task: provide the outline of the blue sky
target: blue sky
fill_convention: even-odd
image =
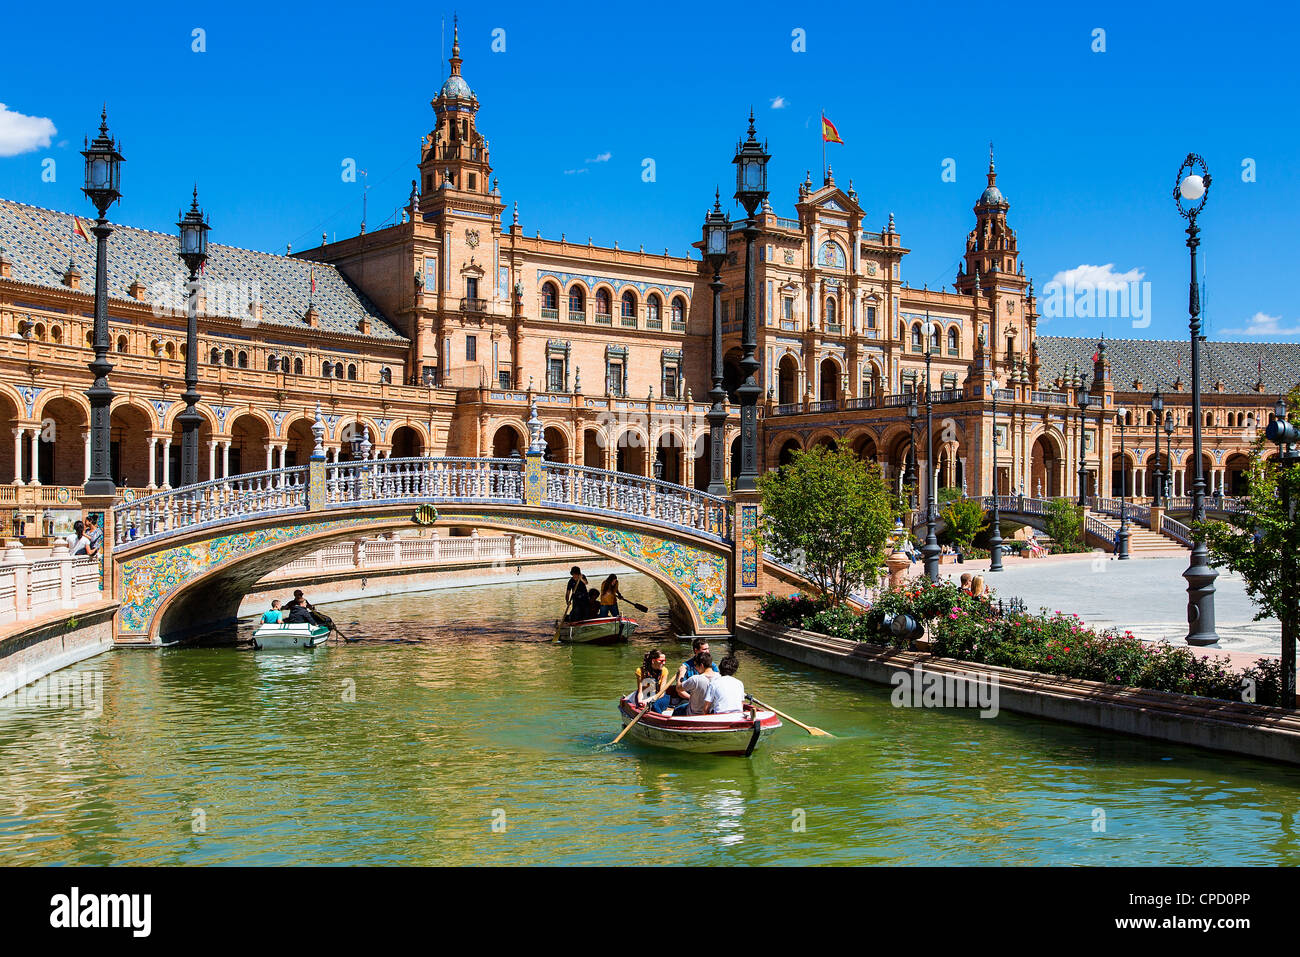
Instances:
[[[854,182],[872,229],[882,229],[891,210],[909,248],[903,275],[912,285],[950,286],[983,182],[990,139],[1027,272],[1039,287],[1080,266],[1149,283],[1151,325],[1135,331],[1129,319],[1046,319],[1042,334],[1156,338],[1186,336],[1187,250],[1170,191],[1187,151],[1203,153],[1215,178],[1202,223],[1208,325],[1212,338],[1300,338],[1300,305],[1292,289],[1300,182],[1293,10],[1252,5],[1233,10],[1138,4],[894,5],[754,3],[746,7],[688,4],[506,4],[461,11],[463,72],[480,99],[479,127],[490,137],[495,174],[526,232],[686,254],[718,184],[733,191],[731,158],[751,103],[773,157],[768,177],[776,212],[790,216],[806,168],[820,184],[819,110],[825,109],[846,142],[827,147],[837,183]],[[451,42],[451,7],[318,4],[135,5],[114,23],[105,5],[15,6],[6,14],[9,43],[0,73],[0,196],[85,213],[79,150],[104,100],[126,155],[123,202],[110,215],[120,222],[170,232],[195,180],[213,224],[212,241],[265,250],[315,246],[322,234],[353,235],[361,219],[361,187],[339,175],[347,157],[369,171],[369,223],[376,229],[405,202]],[[204,30],[205,52],[192,52],[194,29]],[[504,30],[504,52],[492,52],[493,30]],[[641,177],[646,158],[655,160],[655,182]],[[955,161],[955,183],[940,176],[948,159]],[[1245,161],[1253,160],[1254,182],[1242,180]],[[41,178],[53,158],[55,180]]]

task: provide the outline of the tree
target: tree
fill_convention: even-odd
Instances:
[[[806,576],[832,603],[843,603],[854,584],[873,579],[885,558],[884,545],[893,526],[891,506],[893,499],[882,478],[878,464],[862,462],[842,439],[834,448],[816,447],[807,451],[796,451],[790,464],[761,476],[758,485],[762,498],[763,516],[759,534],[762,544],[783,561],[799,565]]]
[[[1047,513],[1044,518],[1045,533],[1056,543],[1057,550],[1061,552],[1081,551],[1083,547],[1083,517],[1081,508],[1067,499],[1057,498],[1049,501]]]
[[[946,524],[948,537],[963,550],[969,549],[977,535],[987,526],[987,512],[978,500],[968,498],[951,501],[943,507],[940,516]]]

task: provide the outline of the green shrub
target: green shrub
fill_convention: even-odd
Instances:
[[[1060,553],[1080,552],[1086,550],[1083,534],[1084,528],[1083,508],[1066,499],[1057,498],[1050,501],[1044,523],[1046,534],[1054,540],[1053,550]]]

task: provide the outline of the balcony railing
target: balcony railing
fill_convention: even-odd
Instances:
[[[568,320],[571,322],[585,323],[586,319],[585,311],[570,309],[567,315]]]
[[[1031,393],[1032,401],[1035,402],[1058,405],[1070,405],[1070,396],[1066,393],[1039,391],[1036,390]]]
[[[595,324],[612,325],[612,314],[597,312],[595,315]]]
[[[487,312],[487,300],[482,298],[471,297],[461,298],[460,305],[462,312],[481,314]]]
[[[637,320],[635,316],[623,316],[621,319],[621,326],[629,328],[636,328],[637,324]]]
[[[540,311],[540,315],[542,319],[559,320],[559,312],[558,308],[542,308]]]

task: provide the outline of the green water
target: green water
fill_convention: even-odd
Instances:
[[[366,635],[364,642],[293,653],[223,649],[114,652],[83,663],[66,673],[102,672],[102,715],[94,719],[68,707],[0,707],[0,863],[265,864],[301,863],[448,864],[653,862],[807,864],[1300,864],[1299,770],[1003,714],[989,721],[969,712],[893,708],[885,689],[740,650],[740,675],[751,692],[838,737],[813,739],[788,723],[748,759],[682,755],[631,745],[599,750],[620,728],[614,699],[632,686],[631,671],[650,647],[662,644],[674,664],[690,652],[654,623],[665,602],[646,579],[627,575],[622,590],[651,605],[650,627],[627,647],[568,647],[547,642],[558,585],[523,584],[360,601],[328,608],[346,632]]]

